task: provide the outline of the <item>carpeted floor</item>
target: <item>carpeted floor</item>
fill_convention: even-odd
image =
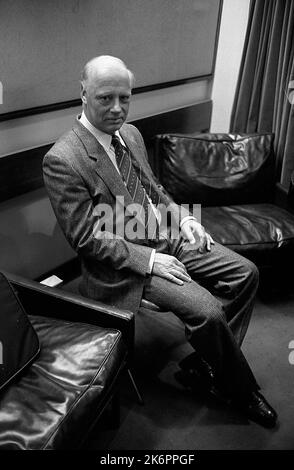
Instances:
[[[135,376],[145,401],[143,406],[138,403],[133,389],[127,376],[122,383],[121,412],[121,423],[119,429],[111,429],[106,415],[101,421],[89,438],[86,448],[90,450],[151,450],[155,449],[168,450],[239,450],[294,449],[294,367],[289,360],[289,342],[294,339],[294,293],[269,291],[258,297],[249,328],[243,346],[243,350],[262,388],[263,393],[279,414],[279,426],[273,430],[267,430],[247,420],[236,411],[224,406],[217,405],[206,398],[183,388],[174,380],[174,373],[178,368],[177,362],[192,350],[185,340],[183,326],[174,315],[167,313],[152,314],[148,311],[142,311],[136,318],[136,341]]]

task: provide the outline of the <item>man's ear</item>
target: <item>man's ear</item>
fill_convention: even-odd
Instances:
[[[82,104],[87,104],[87,95],[85,85],[84,87],[83,83],[81,83],[81,90],[80,94],[82,102],[84,103]]]

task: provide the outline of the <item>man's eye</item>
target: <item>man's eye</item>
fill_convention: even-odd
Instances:
[[[130,100],[130,96],[121,96],[120,99],[122,103],[128,103]]]
[[[99,97],[99,101],[103,103],[104,104],[109,103],[111,100],[111,96],[110,96],[106,95],[108,96],[103,96]]]

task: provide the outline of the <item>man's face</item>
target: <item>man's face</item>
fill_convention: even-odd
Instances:
[[[127,71],[122,71],[116,70],[114,71],[108,71],[92,76],[88,82],[87,86],[82,88],[82,98],[84,105],[84,111],[87,118],[94,127],[110,135],[120,128],[127,118],[131,93],[131,88],[130,79]]]

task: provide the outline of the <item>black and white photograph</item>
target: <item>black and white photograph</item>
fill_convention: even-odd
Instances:
[[[65,451],[67,458],[96,465],[136,468],[145,465],[175,466],[217,462],[280,463],[294,454],[294,33],[294,0],[0,0],[0,451],[9,451],[10,458],[36,458],[42,462]],[[31,453],[14,453],[18,450],[38,451]]]

